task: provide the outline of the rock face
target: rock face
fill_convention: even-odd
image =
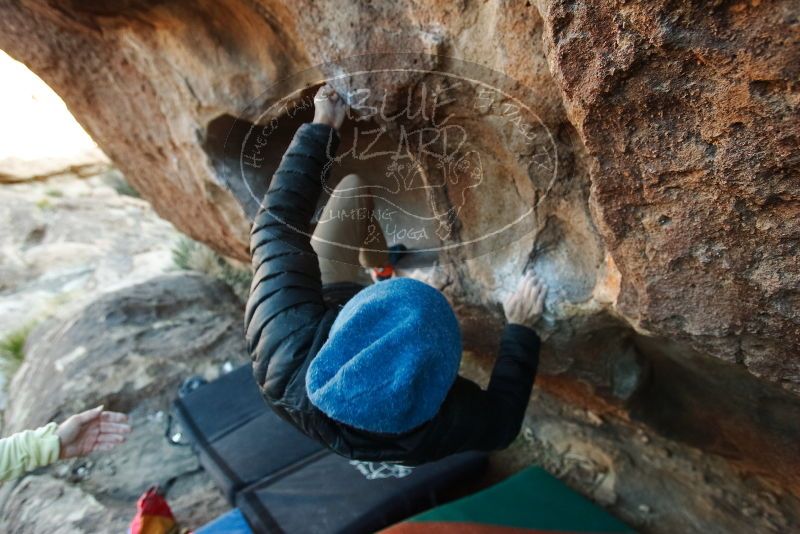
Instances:
[[[798,138],[800,31],[796,2],[656,3],[581,1],[413,3],[367,2],[258,2],[97,2],[54,7],[42,0],[0,7],[0,46],[42,76],[63,98],[84,127],[159,213],[185,232],[232,257],[246,259],[247,220],[294,127],[309,116],[310,109],[272,107],[292,91],[334,76],[341,91],[366,86],[376,90],[360,103],[385,105],[367,121],[396,143],[410,129],[437,123],[430,115],[391,115],[440,79],[430,72],[457,72],[468,79],[455,57],[479,64],[466,68],[488,86],[505,90],[495,109],[474,105],[484,94],[478,86],[449,84],[451,98],[441,106],[466,137],[454,161],[422,156],[400,173],[405,184],[419,177],[428,185],[433,224],[427,237],[440,240],[439,267],[414,274],[444,289],[460,313],[468,346],[480,367],[488,367],[500,321],[498,304],[527,264],[553,287],[542,329],[547,338],[540,392],[531,405],[529,439],[546,465],[635,525],[650,531],[786,530],[798,526],[800,415],[800,316]],[[249,125],[269,126],[274,118],[280,126],[251,176],[231,171],[247,153]],[[521,213],[523,221],[515,231],[487,240],[489,249],[461,247],[487,236]],[[392,58],[403,71],[386,74],[386,55],[362,56],[374,52],[413,52],[417,55]],[[343,132],[344,148],[353,145],[361,114]],[[377,160],[353,160],[350,168],[368,174]],[[470,182],[464,169],[482,168],[481,182]],[[520,137],[518,115],[535,126]],[[341,76],[357,68],[368,73],[358,80]],[[573,430],[585,446],[569,446]],[[683,500],[697,489],[703,499]],[[294,85],[278,82],[296,74]]]
[[[66,317],[99,294],[139,282],[173,268],[172,249],[180,235],[170,224],[157,217],[145,200],[117,192],[129,190],[118,171],[112,170],[86,178],[62,170],[58,176],[45,180],[3,185],[0,189],[0,339],[8,339],[53,316]],[[4,386],[0,390],[0,408],[5,409],[7,391]],[[7,368],[0,375],[0,383],[5,384]]]
[[[798,236],[800,232],[798,173],[800,91],[796,82],[800,74],[797,5],[789,1],[768,7],[745,3],[722,4],[715,7],[685,3],[680,9],[665,4],[644,9],[622,2],[554,2],[547,8],[545,38],[548,58],[572,123],[576,126],[590,156],[593,202],[604,240],[623,277],[617,306],[622,315],[640,328],[674,339],[733,363],[800,393],[800,330],[798,326]]]
[[[166,222],[156,216],[144,200],[120,194],[112,186],[121,178],[116,170],[84,179],[68,174],[47,181],[5,185],[0,188],[0,330],[0,336],[55,313],[68,312],[71,306],[92,298],[99,293],[139,282],[173,267],[171,248],[180,235]]]
[[[228,508],[224,498],[201,470],[191,448],[170,446],[165,439],[168,410],[180,384],[190,376],[200,375],[210,380],[218,376],[224,364],[240,366],[247,358],[241,333],[242,316],[241,303],[225,284],[198,274],[168,274],[107,294],[93,301],[68,319],[53,320],[33,331],[26,360],[12,382],[9,394],[13,400],[6,414],[6,433],[31,428],[98,404],[130,414],[133,431],[128,441],[110,453],[59,463],[34,476],[27,477],[4,489],[2,508],[3,525],[10,532],[43,532],[48,531],[97,532],[99,525],[108,525],[107,531],[124,532],[133,514],[137,497],[152,484],[171,485],[167,497],[178,519],[191,528],[201,525]],[[42,506],[50,511],[41,514]]]

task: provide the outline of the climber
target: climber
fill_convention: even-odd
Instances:
[[[308,233],[323,183],[327,183],[330,159],[334,157],[346,108],[343,99],[327,84],[316,93],[314,121],[299,128],[273,177],[251,231],[251,254],[255,274],[245,316],[246,338],[258,384],[265,399],[281,417],[337,453],[355,459],[417,465],[465,450],[492,450],[507,447],[519,432],[537,369],[540,340],[532,328],[542,314],[546,287],[531,272],[522,276],[517,289],[504,303],[507,322],[487,391],[457,374],[462,352],[460,330],[453,311],[441,292],[417,280],[396,277],[365,286],[364,268],[385,268],[386,253],[371,251],[386,246],[378,235],[378,246],[363,247],[371,218],[325,216],[343,209],[370,208],[370,195],[347,196],[336,193],[365,185],[362,179],[352,174],[334,190],[311,237]]]
[[[25,430],[6,438],[0,439],[0,481],[6,481],[20,476],[31,470],[51,464],[57,460],[85,456],[95,451],[107,451],[125,441],[125,437],[131,430],[125,414],[103,410],[103,405],[71,416],[59,425],[53,422],[35,430]]]

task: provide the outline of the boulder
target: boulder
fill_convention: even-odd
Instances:
[[[23,478],[10,493],[6,492],[2,514],[5,524],[19,526],[12,531],[45,532],[59,517],[75,528],[74,532],[96,532],[99,524],[117,525],[112,531],[122,531],[134,514],[137,497],[154,483],[168,489],[167,496],[178,519],[193,529],[227,509],[225,499],[202,471],[191,448],[171,446],[165,438],[169,422],[169,407],[181,384],[187,377],[199,375],[211,381],[226,368],[247,362],[242,331],[242,303],[224,283],[196,273],[166,274],[98,297],[67,319],[51,320],[32,332],[26,359],[10,385],[11,402],[5,417],[7,433],[62,420],[70,414],[101,404],[112,410],[130,413],[133,431],[127,442],[109,453],[58,463],[44,470],[45,474]],[[42,503],[52,498],[58,505],[41,514]]]
[[[69,313],[69,309],[102,293],[140,282],[173,267],[171,250],[180,235],[170,224],[156,216],[145,200],[118,192],[121,176],[118,171],[112,170],[86,178],[68,174],[43,181],[0,186],[0,337],[55,313]]]
[[[6,501],[7,509],[3,517],[4,525],[9,531],[30,534],[45,532],[61,532],[73,534],[97,532],[97,525],[107,525],[117,531],[124,531],[128,524],[120,518],[114,518],[112,513],[91,496],[83,492],[80,488],[58,479],[45,475],[33,475],[25,478],[15,485]]]
[[[634,524],[653,531],[725,531],[711,503],[725,508],[728,528],[774,530],[797,521],[800,366],[798,227],[798,60],[796,7],[790,0],[707,4],[579,1],[421,3],[232,1],[223,3],[94,2],[56,7],[39,0],[0,7],[0,46],[34,70],[61,95],[77,119],[159,213],[189,235],[232,257],[247,260],[247,224],[293,130],[311,115],[307,97],[315,85],[329,77],[358,110],[343,131],[344,152],[371,129],[383,133],[372,154],[403,142],[408,132],[446,132],[430,89],[445,88],[440,108],[464,141],[450,159],[420,154],[394,168],[354,151],[335,172],[358,171],[383,188],[402,182],[408,191],[388,199],[404,210],[422,205],[428,212],[411,214],[430,226],[410,229],[435,243],[438,266],[411,273],[445,290],[462,318],[466,343],[479,367],[488,368],[502,322],[499,304],[526,266],[535,269],[552,287],[541,331],[546,338],[540,393],[551,400],[541,407],[564,427],[546,432],[534,398],[529,422],[538,443],[552,442],[558,458],[567,457],[570,413],[594,413],[603,423],[586,427],[606,449],[602,454],[581,446],[586,462],[549,462],[551,469],[568,478],[561,466],[630,462],[599,490],[593,476],[575,476],[573,485]],[[636,493],[663,498],[690,490],[698,480],[685,474],[703,472],[711,499],[660,507],[631,498]],[[640,460],[639,432],[667,442],[671,462]],[[455,135],[436,141],[446,149],[459,142]],[[747,495],[771,495],[750,507]],[[427,195],[409,192],[419,179]],[[429,102],[411,110],[409,102]]]
[[[171,252],[181,236],[170,224],[155,215],[147,202],[134,196],[119,171],[113,169],[87,177],[66,173],[48,179],[3,185],[0,190],[0,340],[23,336],[33,326],[52,316],[66,317],[97,295],[140,282],[175,267]],[[6,387],[0,387],[0,408],[4,409],[6,402]],[[0,384],[6,384],[6,374],[14,369],[4,367],[0,376]]]
[[[560,87],[571,123],[578,129],[588,154],[592,184],[592,206],[606,245],[622,276],[617,308],[630,324],[746,368],[752,373],[800,394],[800,347],[797,237],[800,232],[800,189],[797,182],[800,92],[794,82],[800,74],[800,48],[785,36],[798,33],[796,8],[790,1],[769,6],[752,3],[721,4],[711,7],[690,2],[646,8],[622,2],[548,2],[544,10],[546,52],[556,84]]]

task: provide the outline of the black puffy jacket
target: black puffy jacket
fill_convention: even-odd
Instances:
[[[251,231],[251,255],[255,274],[245,316],[246,336],[256,379],[266,400],[278,414],[307,434],[343,456],[370,461],[396,461],[413,466],[466,450],[492,450],[506,447],[519,432],[538,364],[539,339],[533,330],[517,325],[507,325],[502,338],[499,354],[487,391],[459,375],[436,416],[421,426],[400,435],[375,434],[350,427],[331,419],[311,404],[306,392],[305,378],[308,366],[326,340],[332,324],[343,302],[361,288],[354,285],[322,288],[317,257],[310,244],[310,222],[320,194],[329,159],[335,154],[339,141],[338,135],[330,126],[306,124],[300,127],[273,178]]]

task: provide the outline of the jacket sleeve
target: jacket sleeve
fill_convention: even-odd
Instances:
[[[250,246],[254,276],[245,313],[246,342],[253,362],[255,376],[265,398],[279,404],[288,386],[304,364],[325,311],[318,260],[310,241],[310,223],[320,195],[323,181],[327,179],[330,162],[339,143],[338,134],[330,127],[318,124],[304,124],[298,129],[273,178],[252,227]]]
[[[441,410],[435,437],[426,450],[425,462],[452,454],[469,450],[490,451],[507,447],[519,433],[534,382],[539,359],[540,339],[532,329],[519,325],[507,325],[502,336],[499,353],[487,389],[483,390],[474,382],[459,376]]]
[[[0,440],[0,482],[17,478],[34,469],[48,465],[56,461],[60,453],[60,442],[56,433],[57,427],[56,423],[51,423],[36,430],[26,430]]]

